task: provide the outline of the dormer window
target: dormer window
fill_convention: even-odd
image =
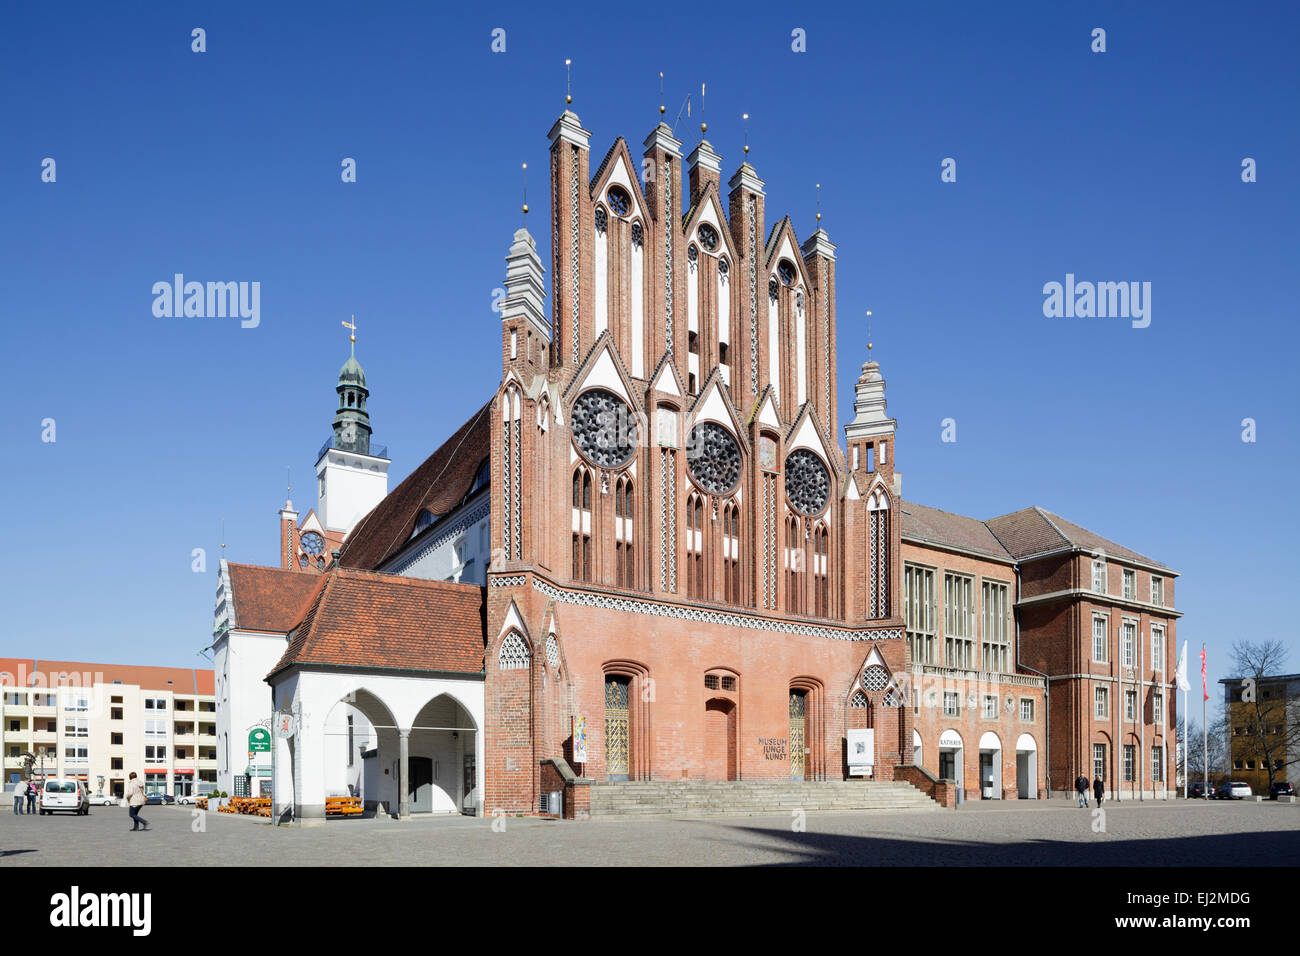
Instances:
[[[417,533],[431,525],[437,520],[438,516],[427,509],[420,511],[415,524],[415,532]]]
[[[489,483],[490,479],[490,463],[489,459],[484,459],[477,470],[470,492],[471,494]]]
[[[631,208],[631,198],[628,192],[620,186],[614,185],[609,188],[606,198],[613,213],[617,216],[623,217],[628,214]]]

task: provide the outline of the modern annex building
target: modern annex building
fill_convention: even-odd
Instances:
[[[588,133],[567,109],[550,130],[550,317],[536,241],[521,228],[509,250],[501,322],[502,378],[470,420],[387,495],[386,458],[369,456],[368,386],[354,357],[341,373],[333,450],[385,475],[348,493],[375,498],[350,528],[324,522],[343,544],[318,568],[290,505],[282,513],[282,569],[223,566],[217,629],[265,628],[276,637],[262,707],[295,715],[280,741],[277,797],[311,818],[356,759],[373,762],[348,785],[402,813],[429,810],[532,812],[551,789],[581,790],[585,781],[904,780],[938,799],[1036,797],[1067,788],[1079,772],[1102,775],[1116,796],[1163,797],[1172,760],[1173,571],[1036,507],[982,522],[903,500],[896,423],[887,412],[884,380],[875,361],[863,365],[842,446],[836,420],[835,247],[820,227],[801,243],[790,219],[767,216],[763,181],[747,161],[722,186],[721,159],[704,140],[687,156],[665,123],[650,132],[639,160],[620,137],[592,172]],[[320,515],[334,514],[329,469],[321,466]]]

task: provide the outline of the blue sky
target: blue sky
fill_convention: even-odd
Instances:
[[[550,8],[486,3],[450,12],[435,4],[10,5],[0,17],[0,73],[5,91],[0,159],[0,287],[9,372],[0,432],[7,454],[1,655],[196,666],[210,633],[222,518],[230,559],[274,564],[287,466],[300,510],[315,504],[311,465],[332,421],[335,376],[348,351],[341,320],[356,312],[377,440],[389,447],[395,485],[492,392],[500,376],[498,316],[489,309],[520,214],[520,162],[530,163],[531,226],[545,250],[547,131],[563,107],[565,56],[574,58],[574,108],[593,135],[594,164],[619,134],[638,146],[658,119],[658,72],[664,70],[668,119],[706,81],[709,136],[729,176],[741,160],[742,112],[750,112],[750,158],[767,184],[769,224],[788,211],[802,240],[814,227],[815,183],[822,183],[823,224],[838,247],[839,406],[844,421],[864,353],[866,308],[899,430],[897,457],[907,499],[985,519],[1035,503],[1178,569],[1179,638],[1210,644],[1212,680],[1234,638],[1279,637],[1294,646],[1296,414],[1297,108],[1296,11],[1201,4],[858,5],[842,13],[782,5],[739,20],[727,5],[656,18],[639,5]],[[243,330],[237,320],[154,318],[151,285],[180,272],[193,279],[261,282],[261,325]],[[1044,318],[1042,285],[1070,273],[1082,280],[1151,282],[1152,321]],[[689,151],[698,140],[696,108],[677,128]],[[358,182],[340,183],[341,158],[357,159]],[[206,29],[207,53],[191,53],[191,28]],[[191,572],[191,550],[207,549],[207,574]],[[957,183],[939,181],[943,158],[957,160]],[[1242,158],[1257,160],[1258,182],[1241,182]],[[1092,28],[1106,29],[1106,53],[1090,52]],[[57,182],[40,182],[43,158],[56,159]],[[942,419],[957,420],[957,442],[941,442]],[[1257,421],[1257,442],[1241,442],[1243,417]],[[506,29],[506,53],[490,52],[495,27]],[[792,29],[806,30],[807,52],[791,51]],[[44,418],[56,420],[57,441],[40,441]]]

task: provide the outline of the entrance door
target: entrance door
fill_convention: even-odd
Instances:
[[[806,713],[807,697],[804,691],[791,691],[789,701],[789,754],[791,779],[800,780],[806,779],[806,763],[805,758],[806,738]]]
[[[630,758],[629,707],[630,681],[627,677],[607,677],[605,685],[605,739],[607,780],[624,781],[629,780]]]
[[[421,812],[433,812],[433,759],[429,757],[409,757],[410,780],[409,785],[410,807],[412,813]]]
[[[994,796],[993,767],[993,753],[986,751],[980,751],[979,758],[979,773],[981,789],[981,796],[986,799],[990,799]]]
[[[705,717],[705,768],[707,780],[722,781],[736,780],[737,776],[735,726],[736,704],[729,700],[717,698],[707,701]]]

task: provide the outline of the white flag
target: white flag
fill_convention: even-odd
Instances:
[[[1176,669],[1176,676],[1177,686],[1179,690],[1186,692],[1190,690],[1190,685],[1187,675],[1187,642],[1185,639],[1178,661]]]

